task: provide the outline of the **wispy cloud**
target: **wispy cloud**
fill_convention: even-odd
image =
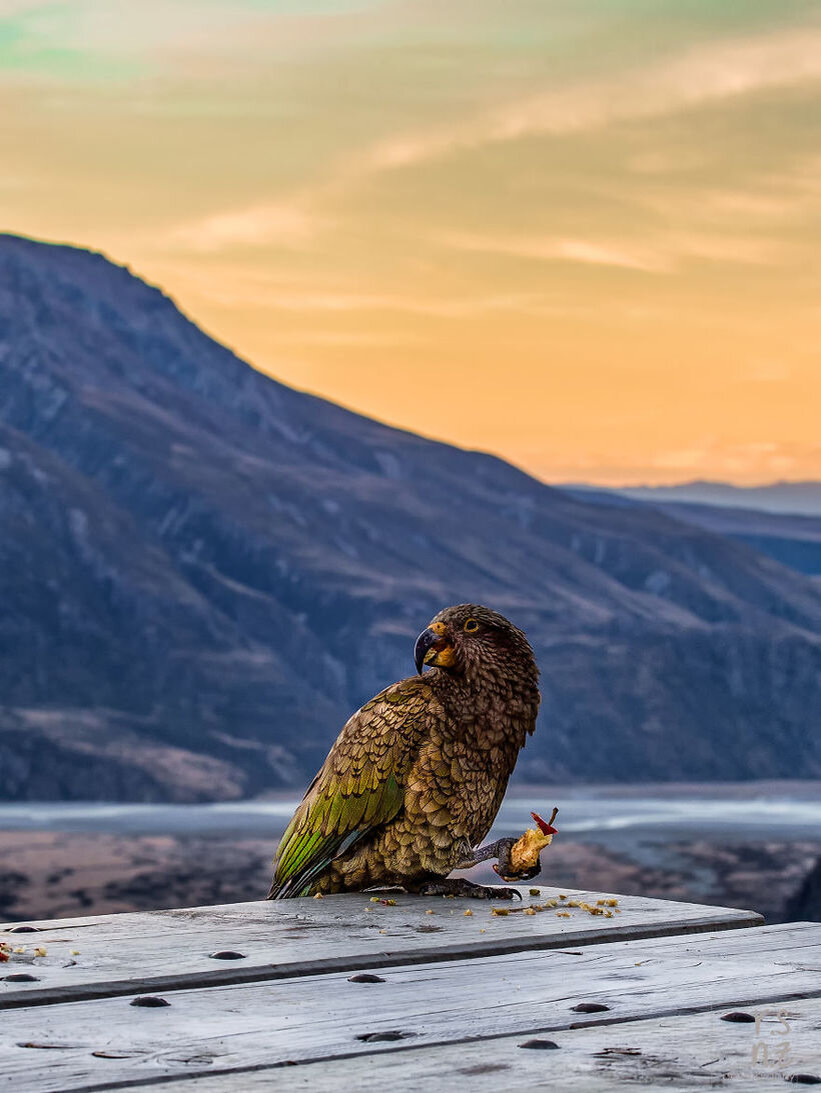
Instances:
[[[768,91],[821,81],[821,30],[802,28],[769,35],[691,48],[669,59],[604,80],[559,88],[512,101],[447,124],[401,133],[339,157],[335,163],[323,163],[324,176],[277,200],[220,212],[182,228],[178,238],[199,248],[217,249],[235,244],[264,244],[284,238],[305,239],[330,221],[319,214],[375,177],[429,164],[476,149],[536,137],[573,135],[630,123],[647,121]],[[660,271],[669,265],[669,256],[648,249],[568,239],[545,244],[556,256],[587,263]],[[682,153],[659,153],[649,167],[656,173],[681,160]],[[636,159],[637,170],[647,169],[648,164]]]
[[[540,315],[559,311],[554,307],[550,309],[540,295],[521,293],[441,297],[393,294],[364,291],[355,292],[290,290],[276,286],[258,287],[255,292],[238,286],[232,289],[211,282],[199,286],[203,295],[223,305],[255,305],[271,310],[309,314],[345,314],[390,313],[456,319],[481,317],[494,313],[502,313]]]
[[[624,243],[566,238],[539,238],[448,233],[439,238],[439,242],[454,249],[544,261],[565,261],[604,266],[651,273],[668,272],[671,268],[669,258],[658,252]]]
[[[802,148],[789,165],[763,156],[761,162],[750,165],[744,178],[729,186],[711,177],[697,185],[685,175],[683,180],[672,184],[669,179],[660,185],[645,180],[635,191],[635,201],[645,209],[669,220],[672,215],[683,216],[711,227],[734,222],[753,224],[763,229],[779,227],[790,221],[800,221],[817,208],[821,208],[821,158],[814,149],[808,151]]]
[[[658,470],[664,472],[673,480],[695,476],[708,475],[714,477],[741,478],[747,480],[758,475],[763,482],[794,474],[808,455],[805,447],[774,441],[758,441],[743,443],[729,443],[711,439],[693,447],[660,451],[652,459],[652,466]],[[815,456],[821,455],[821,445],[815,445]]]
[[[228,246],[256,245],[303,246],[329,225],[329,219],[308,211],[296,202],[289,204],[270,202],[216,214],[181,224],[169,233],[169,242],[184,246],[194,251],[213,252]]]
[[[688,259],[758,265],[771,264],[783,260],[785,247],[770,240],[739,236],[731,237],[708,233],[686,232],[668,232],[661,235],[651,233],[641,241],[499,236],[484,236],[472,234],[447,233],[439,237],[440,244],[460,250],[541,261],[562,261],[656,274],[670,274]]]
[[[230,71],[234,77],[255,76],[260,66],[270,65],[272,58],[284,61],[338,52],[341,44],[361,42],[385,35],[418,17],[412,4],[383,0],[315,0],[307,3],[274,0],[270,3],[237,0],[103,0],[1,0],[0,17],[25,39],[26,49],[63,50],[89,57],[146,61],[148,68],[160,73],[170,60],[179,74],[214,75],[215,64],[221,77]]]
[[[461,123],[393,137],[364,152],[360,161],[363,173],[406,168],[483,145],[510,142],[532,136],[564,135],[597,129],[610,124],[651,119],[776,88],[789,87],[821,79],[821,30],[811,27],[769,35],[688,49],[677,57],[604,81],[550,91],[500,106]]]

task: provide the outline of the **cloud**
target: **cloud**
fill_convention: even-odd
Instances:
[[[238,267],[203,269],[173,263],[162,267],[165,279],[173,281],[184,294],[193,293],[200,299],[224,308],[254,308],[263,311],[278,310],[309,315],[355,314],[380,312],[448,319],[478,318],[495,313],[513,313],[537,316],[567,314],[569,309],[547,303],[540,293],[525,292],[468,294],[460,296],[422,296],[371,290],[351,291],[337,285],[325,287],[284,280],[252,272]],[[586,314],[586,308],[579,306],[579,313]]]
[[[359,165],[363,174],[405,168],[489,144],[510,142],[532,136],[567,135],[618,123],[652,119],[776,88],[783,88],[821,79],[821,31],[807,28],[689,49],[667,61],[605,81],[542,93],[501,106],[460,123],[402,135],[377,144],[362,155]]]
[[[784,157],[762,157],[761,161],[746,167],[747,178],[730,186],[721,178],[698,185],[688,178],[671,184],[670,179],[657,186],[647,182],[629,189],[637,205],[665,221],[700,223],[712,229],[714,225],[753,223],[761,230],[778,228],[804,220],[821,205],[821,156],[799,145],[790,155],[791,162],[784,163]]]
[[[238,245],[278,245],[288,247],[303,245],[311,240],[329,224],[327,218],[321,218],[293,204],[265,203],[213,215],[180,225],[169,234],[169,240],[195,251],[211,252]]]
[[[724,442],[717,439],[711,439],[698,446],[657,452],[648,462],[654,469],[671,474],[670,480],[698,476],[725,476],[731,479],[757,479],[765,481],[798,471],[807,458],[817,457],[821,451],[821,445],[798,445],[774,441]]]
[[[643,237],[642,242],[545,237],[488,236],[448,232],[437,240],[442,244],[460,250],[542,261],[563,261],[657,274],[669,274],[679,268],[683,262],[689,259],[750,265],[773,265],[783,260],[790,251],[783,245],[749,236],[723,236],[715,233],[667,232]]]
[[[369,292],[294,292],[272,289],[257,298],[256,302],[272,309],[309,313],[389,312],[446,318],[467,318],[484,316],[492,312],[526,312],[532,314],[541,314],[540,299],[529,294],[483,295],[444,298],[407,296]],[[241,301],[246,301],[248,297],[242,296]]]
[[[342,199],[374,177],[424,165],[479,148],[534,137],[573,135],[621,124],[653,120],[675,113],[726,102],[767,90],[783,89],[821,80],[821,31],[809,28],[690,48],[667,60],[600,81],[559,88],[490,108],[456,122],[402,133],[341,156],[336,164],[323,163],[323,180],[305,183],[298,192],[271,204],[262,203],[213,215],[187,227],[179,237],[202,249],[218,249],[233,243],[250,244],[309,238],[324,226],[316,210]],[[547,244],[569,260],[661,272],[669,265],[669,256],[649,250],[568,238]],[[656,172],[667,162],[661,151],[659,162],[650,163]],[[637,171],[648,165],[635,160]],[[692,250],[706,252],[703,245]]]
[[[30,42],[44,49],[57,49],[120,60],[141,58],[155,70],[214,77],[216,67],[223,79],[229,72],[234,78],[254,75],[275,61],[292,62],[295,57],[332,56],[341,46],[388,38],[414,22],[414,5],[386,0],[269,0],[139,0],[0,0],[0,19],[11,20]]]
[[[441,237],[440,242],[455,249],[547,261],[566,261],[614,267],[645,272],[668,272],[671,268],[669,258],[648,248],[634,247],[626,243],[617,243],[567,238],[544,238],[501,236],[494,237],[466,234],[452,233]]]
[[[241,27],[247,35],[259,33],[261,24],[269,19],[265,13],[242,4],[200,3],[170,3],[166,0],[143,0],[139,5],[127,0],[67,0],[57,3],[40,0],[3,0],[3,17],[15,19],[20,29],[41,46],[65,48],[106,54],[133,55],[148,49],[168,48],[172,44],[216,48],[224,48],[226,37]]]

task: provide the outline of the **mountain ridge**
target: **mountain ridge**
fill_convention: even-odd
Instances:
[[[483,600],[512,616],[531,635],[543,668],[544,700],[539,730],[521,759],[525,778],[620,779],[821,776],[821,747],[806,721],[821,705],[821,588],[745,546],[656,512],[584,503],[497,459],[392,428],[268,378],[199,330],[166,295],[95,253],[0,235],[0,496],[6,528],[0,591],[7,606],[0,627],[0,797],[91,797],[186,800],[235,797],[298,784],[310,776],[350,711],[387,683],[409,672],[412,640],[431,615],[447,602]]]
[[[740,486],[722,481],[697,479],[688,482],[670,485],[650,486],[600,487],[582,483],[564,483],[559,487],[576,494],[586,491],[604,492],[654,503],[687,503],[729,508],[739,508],[789,516],[821,516],[821,482],[814,480],[780,480],[760,486]]]

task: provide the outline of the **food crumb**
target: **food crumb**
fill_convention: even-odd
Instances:
[[[75,956],[80,955],[80,951],[78,950],[70,950],[70,954],[71,956]]]
[[[510,913],[508,909],[504,908],[492,908],[490,913],[494,916],[506,916]]]
[[[558,898],[561,900],[565,900],[568,898],[566,894],[560,894]]]
[[[424,912],[428,915],[432,915],[435,913],[432,909],[428,909]]]
[[[534,896],[539,896],[540,894],[540,889],[538,888],[530,888],[529,891],[529,895]]]
[[[557,917],[562,917],[569,918],[571,917],[570,912],[564,911],[560,911],[556,912]]]
[[[323,899],[324,897],[322,893],[318,892],[314,894],[313,898],[316,899]]]
[[[533,907],[529,907],[524,909],[523,914],[531,916],[535,916],[536,911]]]
[[[473,915],[473,911],[469,909],[468,909],[463,912],[463,913],[465,917],[468,917]]]
[[[45,957],[47,954],[47,950],[45,947],[39,946],[34,951],[35,956],[41,957]]]

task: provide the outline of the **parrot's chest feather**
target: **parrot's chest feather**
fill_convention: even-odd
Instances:
[[[496,816],[521,747],[532,724],[527,711],[512,710],[498,703],[488,702],[471,708],[458,718],[449,718],[432,730],[428,739],[421,747],[407,783],[403,813],[395,823],[426,867],[433,871],[447,871],[464,858],[466,849],[476,846],[484,839]]]
[[[456,838],[466,838],[474,842],[484,837],[494,819],[521,746],[509,733],[489,731],[479,723],[456,737],[434,733],[431,740],[421,749],[408,790],[416,798],[412,803],[406,799],[406,807],[419,808],[425,816],[441,821],[447,816],[451,834]]]

